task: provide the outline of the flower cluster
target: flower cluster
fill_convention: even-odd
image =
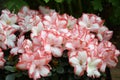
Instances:
[[[115,67],[118,61],[117,58],[118,57],[120,53],[113,44],[109,41],[112,36],[113,32],[103,25],[104,21],[99,17],[93,14],[83,14],[81,18],[77,19],[73,17],[66,14],[61,15],[53,10],[43,7],[39,6],[39,11],[35,10],[32,10],[25,6],[17,13],[19,14],[14,14],[7,10],[3,10],[0,19],[0,68],[3,67],[5,61],[3,58],[3,54],[2,50],[10,49],[10,55],[18,55],[18,53],[20,53],[19,60],[16,66],[16,68],[20,69],[21,70],[28,70],[29,76],[29,77],[34,79],[35,80],[39,78],[47,76],[50,72],[51,68],[52,69],[49,63],[52,59],[52,57],[62,57],[63,53],[66,50],[69,52],[63,54],[68,54],[68,56],[69,62],[72,67],[74,67],[74,73],[79,76],[83,75],[85,71],[87,72],[87,76],[92,77],[100,77],[100,72],[105,72],[106,66],[110,67]],[[26,35],[26,33],[29,33],[26,38],[25,33]],[[19,35],[16,34],[19,33]]]

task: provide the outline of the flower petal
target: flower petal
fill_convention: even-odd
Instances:
[[[44,77],[47,76],[50,71],[50,69],[46,66],[41,66],[39,72],[40,75]]]
[[[79,76],[82,76],[84,72],[84,71],[81,66],[76,65],[74,69],[74,73]]]
[[[62,50],[59,48],[55,47],[51,47],[51,50],[54,57],[61,57],[62,55]]]

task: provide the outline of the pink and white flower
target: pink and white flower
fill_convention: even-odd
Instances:
[[[22,45],[24,40],[24,36],[20,36],[22,37],[18,38],[17,45],[11,49],[10,53],[13,55],[17,55],[19,53],[23,53],[24,52],[23,45]]]
[[[36,49],[33,43],[29,40],[24,40],[23,44],[22,44],[25,51],[23,52],[25,53],[21,53],[23,54],[19,57],[19,61],[17,65],[15,66],[19,69],[24,70],[28,70],[29,72],[29,77],[35,79],[33,80],[38,80],[36,79],[41,78],[42,75],[43,77],[47,76],[50,71],[50,67],[48,63],[50,62],[52,57],[50,53],[46,53],[43,49],[42,51],[43,48],[38,48]]]
[[[101,64],[100,70],[103,72],[105,72],[106,66],[111,67],[115,67],[117,65],[118,59],[117,58],[119,54],[120,56],[120,53],[111,42],[107,41],[102,41],[98,46],[98,55],[102,61],[102,66]]]
[[[100,75],[101,75],[99,71],[99,67],[101,62],[101,59],[94,57],[88,57],[87,60],[87,71],[86,69],[87,73],[87,76],[95,78],[96,77],[100,77]]]
[[[5,61],[4,56],[4,52],[3,54],[1,47],[0,50],[0,67],[1,69],[4,65]]]
[[[85,27],[89,29],[89,30],[93,32],[97,32],[97,31],[103,24],[103,20],[99,17],[93,14],[83,14],[81,18],[78,19],[78,23],[81,27]]]
[[[69,57],[69,61],[70,63],[74,68],[74,73],[79,76],[82,76],[84,73],[86,69],[87,59],[87,52],[85,51],[79,51],[79,52]]]
[[[47,30],[41,31],[41,33],[39,37],[42,39],[40,40],[44,43],[42,43],[44,46],[45,51],[49,53],[53,53],[51,54],[55,57],[61,57],[62,56],[63,48],[62,49],[63,37],[55,30],[54,30],[50,29],[52,30]]]
[[[16,66],[17,69],[24,70],[28,70],[28,72],[29,78],[33,78],[35,80],[42,77],[46,77],[50,72],[51,67],[50,67],[49,63],[52,59],[52,56],[57,57],[62,57],[64,50],[68,50],[68,57],[70,65],[74,68],[74,73],[79,76],[83,76],[86,71],[87,75],[87,76],[95,78],[95,77],[99,77],[101,76],[100,71],[105,72],[106,67],[115,67],[118,61],[117,57],[120,55],[120,51],[116,49],[116,48],[112,43],[108,41],[112,36],[113,32],[109,30],[106,26],[103,25],[104,21],[99,17],[93,14],[83,14],[81,18],[77,19],[73,17],[66,14],[61,15],[53,10],[40,6],[39,11],[35,10],[31,10],[28,6],[24,6],[18,13],[17,15],[12,13],[9,12],[11,11],[5,10],[2,11],[2,15],[0,17],[0,67],[1,69],[4,65],[5,61],[4,56],[2,49],[4,50],[6,49],[10,49],[10,53],[13,55],[18,55],[16,54],[21,53],[20,57],[19,55],[19,60]],[[25,33],[30,32],[27,36],[30,39],[25,39],[26,36]],[[20,34],[16,34],[16,32],[20,32]]]
[[[15,22],[16,24],[18,20],[18,16],[15,14],[9,12],[11,11],[7,10],[2,10],[2,15],[0,16],[0,20],[6,23],[5,24],[5,25],[9,25],[13,28],[17,30],[21,27],[20,26],[15,24]]]

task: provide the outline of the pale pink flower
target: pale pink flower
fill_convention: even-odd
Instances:
[[[99,28],[98,31],[97,36],[100,41],[105,40],[110,40],[112,36],[113,32],[114,31],[109,31],[107,27],[103,26]]]
[[[31,16],[25,16],[24,19],[23,19],[17,23],[21,26],[20,28],[23,33],[29,31],[30,31],[33,26],[33,20]]]
[[[4,28],[4,25],[2,26],[3,28],[1,28],[0,37],[1,37],[0,40],[0,44],[2,45],[0,45],[3,49],[7,49],[7,46],[9,48],[13,48],[15,45],[16,37],[14,33],[16,30],[10,27],[5,26]]]
[[[43,39],[43,43],[42,43],[44,46],[45,51],[51,53],[52,53],[53,56],[57,57],[61,57],[62,55],[63,47],[62,49],[63,37],[55,30],[51,30],[53,29],[50,30],[42,31],[40,35],[41,39],[42,41]]]
[[[5,34],[4,33],[4,28],[2,23],[0,21],[0,47],[4,49],[6,49],[6,44],[5,46],[4,42],[6,38]]]
[[[69,56],[69,62],[74,68],[74,73],[79,76],[82,76],[84,73],[86,69],[87,59],[87,52],[85,51],[78,51],[77,53],[71,56]]]
[[[34,56],[26,53],[23,53],[19,58],[19,62],[17,63],[16,67],[21,70],[27,70],[27,68],[31,63],[34,59]]]
[[[43,77],[48,75],[49,71],[50,73],[50,68],[48,63],[50,62],[52,57],[51,54],[52,53],[49,53],[45,52],[43,48],[41,47],[43,46],[39,46],[39,47],[35,45],[34,44],[33,42],[28,39],[25,39],[20,46],[20,48],[22,44],[22,46],[24,50],[24,51],[20,57],[19,56],[19,61],[17,65],[15,66],[19,69],[24,70],[28,70],[29,72],[29,77],[35,79],[33,80],[38,80],[36,79],[41,78],[42,75]],[[25,38],[21,37],[20,42],[21,44],[21,41]]]
[[[42,75],[43,77],[47,76],[50,71],[50,68],[48,63],[50,62],[51,58],[51,54],[48,54],[43,51],[40,51],[38,48],[38,50],[31,52],[33,53],[27,52],[29,53],[24,53],[20,56],[18,64],[15,66],[19,69],[24,70],[28,70],[29,72],[29,77],[35,79],[33,80],[38,80],[36,79],[41,78]]]
[[[11,28],[8,28],[7,30],[7,27],[5,32],[4,30],[4,33],[6,37],[5,42],[4,43],[10,48],[16,47],[15,46],[16,37],[14,33],[15,30]]]
[[[4,53],[2,51],[0,47],[0,67],[1,69],[4,65],[5,61],[4,57]]]
[[[110,40],[110,39],[112,36],[113,32],[111,31],[109,31],[107,27],[103,26],[103,22],[104,22],[101,18],[93,14],[84,14],[83,13],[82,18],[78,19],[78,25],[79,23],[80,27],[84,27],[90,30],[90,32],[94,32],[98,35],[96,35],[100,41],[105,40]]]
[[[45,28],[41,20],[39,20],[39,22],[35,25],[37,26],[32,27],[31,32],[32,30],[31,37],[32,39],[37,36],[38,36],[41,31],[45,29]]]
[[[42,13],[44,15],[49,14],[54,12],[56,11],[48,8],[50,7],[47,7],[39,6],[39,10],[41,14]]]
[[[49,15],[45,15],[44,18],[43,23],[46,27],[48,29],[54,29],[58,30],[62,28],[65,28],[67,24],[67,21],[63,18],[65,17],[61,17],[57,12],[55,12]]]
[[[4,21],[6,25],[10,25],[11,27],[17,30],[21,27],[20,26],[15,24],[16,22],[17,24],[18,16],[16,14],[10,13],[11,12],[7,10],[3,10],[2,13],[1,17],[0,15],[0,20]]]
[[[39,14],[39,11],[29,9],[29,7],[27,6],[23,6],[19,12],[18,11],[18,16],[20,19],[24,19],[24,17],[29,16],[34,16]]]
[[[72,16],[66,15],[68,14],[64,14],[60,16],[63,17],[67,22],[67,23],[66,27],[69,29],[75,28],[73,27],[76,25],[77,21],[77,19]]]
[[[114,67],[117,65],[118,59],[117,58],[119,54],[120,56],[120,53],[111,42],[107,41],[102,41],[98,46],[98,55],[102,61],[102,66],[101,64],[100,70],[103,72],[105,72],[106,66],[111,67],[109,68]]]
[[[101,59],[100,59],[96,57],[88,57],[87,60],[87,68],[86,73],[87,71],[87,76],[95,78],[96,77],[100,77],[101,73],[100,75],[99,68],[99,66],[101,62]]]
[[[38,50],[35,54],[34,52],[35,56],[34,54],[34,61],[32,61],[32,64],[28,67],[29,69],[29,74],[30,78],[33,78],[35,80],[39,78],[41,78],[42,75],[44,77],[47,76],[49,72],[50,74],[50,67],[48,63],[50,62],[51,58],[51,54],[44,54],[46,53],[42,54],[41,51]]]
[[[99,17],[93,14],[83,14],[81,18],[78,19],[78,23],[81,27],[85,27],[89,29],[90,31],[95,32],[99,29],[99,26],[100,28],[102,24],[103,26],[103,20]]]
[[[19,53],[23,53],[24,52],[23,45],[22,45],[24,40],[24,36],[20,36],[22,37],[18,38],[17,43],[17,45],[11,49],[10,53],[13,55],[17,55]]]

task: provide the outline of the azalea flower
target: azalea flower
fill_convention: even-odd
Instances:
[[[117,65],[118,59],[117,58],[119,54],[120,56],[120,53],[111,42],[107,41],[102,41],[98,46],[98,56],[101,58],[102,62],[101,69],[99,69],[103,72],[105,72],[106,66],[111,67],[115,67]]]
[[[23,6],[19,12],[18,11],[18,16],[19,20],[24,19],[24,17],[28,16],[32,16],[40,14],[39,13],[39,11],[29,9],[29,7],[27,6]]]
[[[1,47],[0,50],[0,67],[1,69],[4,65],[5,61],[4,56],[4,52],[3,54]]]
[[[94,57],[88,57],[87,60],[87,71],[86,69],[87,73],[87,76],[94,77],[92,78],[99,77],[101,76],[99,75],[101,75],[99,71],[98,71],[100,63],[101,63],[101,59]]]
[[[67,23],[67,21],[63,18],[65,17],[61,17],[57,12],[53,12],[55,13],[51,13],[50,15],[45,15],[44,18],[43,23],[47,28],[51,29],[55,29],[59,31],[61,29],[66,27]]]
[[[39,11],[37,10],[33,10],[26,6],[25,6],[17,13],[19,14],[14,14],[7,10],[3,10],[1,15],[0,18],[0,67],[1,69],[4,65],[5,61],[4,56],[2,50],[10,49],[10,55],[18,55],[20,52],[18,64],[17,62],[16,67],[16,68],[20,70],[27,70],[29,78],[33,78],[33,80],[36,80],[40,78],[48,76],[49,73],[52,68],[49,64],[52,59],[52,55],[54,57],[62,57],[63,53],[68,54],[68,58],[70,65],[74,68],[74,72],[77,76],[81,76],[85,74],[86,71],[87,76],[95,78],[101,76],[100,72],[105,72],[106,67],[108,66],[109,68],[114,67],[116,66],[118,61],[117,57],[120,55],[120,51],[116,49],[116,48],[112,43],[108,41],[112,36],[113,32],[109,30],[106,26],[103,25],[104,21],[99,17],[93,14],[83,14],[81,18],[77,19],[73,17],[66,14],[61,15],[53,10],[41,6],[39,7]],[[68,52],[66,53],[63,52],[67,50]],[[19,33],[20,31],[20,34],[16,34],[17,32]],[[30,39],[26,38],[26,33],[28,38]]]
[[[100,41],[105,40],[110,40],[112,36],[113,32],[114,31],[109,31],[107,27],[103,26],[100,28],[99,28],[97,36]]]
[[[43,50],[39,50],[43,48],[38,48],[36,49],[34,45],[31,41],[26,39],[22,44],[24,49],[25,50],[19,58],[19,61],[17,65],[15,66],[19,69],[24,70],[28,70],[29,72],[29,77],[35,79],[33,80],[38,80],[36,79],[41,78],[42,75],[43,77],[48,75],[49,71],[50,73],[50,68],[48,63],[51,61],[51,54],[49,53],[47,53]]]
[[[3,49],[7,49],[7,46],[9,48],[13,48],[15,45],[16,38],[15,34],[13,34],[16,30],[10,27],[9,27],[2,25],[0,36],[1,37],[0,44],[2,45],[0,45]]]
[[[62,56],[63,48],[62,50],[63,37],[55,30],[47,30],[49,31],[45,30],[47,31],[42,31],[40,36],[43,41],[44,48],[46,52],[52,53],[53,56],[57,57],[61,57]]]
[[[103,26],[103,20],[99,17],[93,14],[83,14],[81,18],[79,20],[78,18],[78,23],[81,27],[85,27],[89,29],[90,31],[95,32],[99,29],[99,26],[100,28],[102,24]]]
[[[78,24],[82,27],[84,27],[90,30],[90,32],[93,32],[97,34],[96,36],[97,36],[100,41],[105,40],[110,40],[112,36],[113,32],[108,30],[108,28],[104,26],[103,27],[103,22],[104,22],[101,18],[93,14],[84,14],[83,13],[82,18],[78,19]]]
[[[2,10],[2,15],[0,17],[0,21],[1,19],[4,23],[5,22],[6,25],[9,25],[13,28],[17,30],[21,27],[18,25],[16,25],[18,18],[18,16],[17,15],[12,13],[8,10]]]
[[[17,45],[11,49],[10,53],[13,55],[17,55],[19,53],[23,53],[24,52],[23,45],[22,45],[24,40],[24,36],[22,36],[18,39],[17,44]]]
[[[47,7],[39,6],[39,9],[40,13],[44,15],[53,13],[54,12],[56,11],[48,8],[50,7]]]
[[[15,46],[16,37],[14,33],[13,35],[14,29],[10,28],[8,28],[8,30],[7,28],[5,32],[4,30],[4,33],[6,37],[5,42],[4,43],[10,48],[16,47]]]
[[[84,73],[86,69],[87,59],[87,52],[85,51],[79,51],[78,53],[74,54],[74,55],[69,57],[69,61],[70,63],[74,68],[74,73],[79,76],[82,76]]]
[[[45,27],[42,22],[42,21],[38,16],[39,19],[35,21],[37,22],[38,20],[38,22],[35,27],[34,25],[31,30],[32,31],[31,36],[32,39],[37,36],[39,35],[40,31],[44,30],[45,28]],[[36,15],[36,17],[37,17],[37,16]]]

